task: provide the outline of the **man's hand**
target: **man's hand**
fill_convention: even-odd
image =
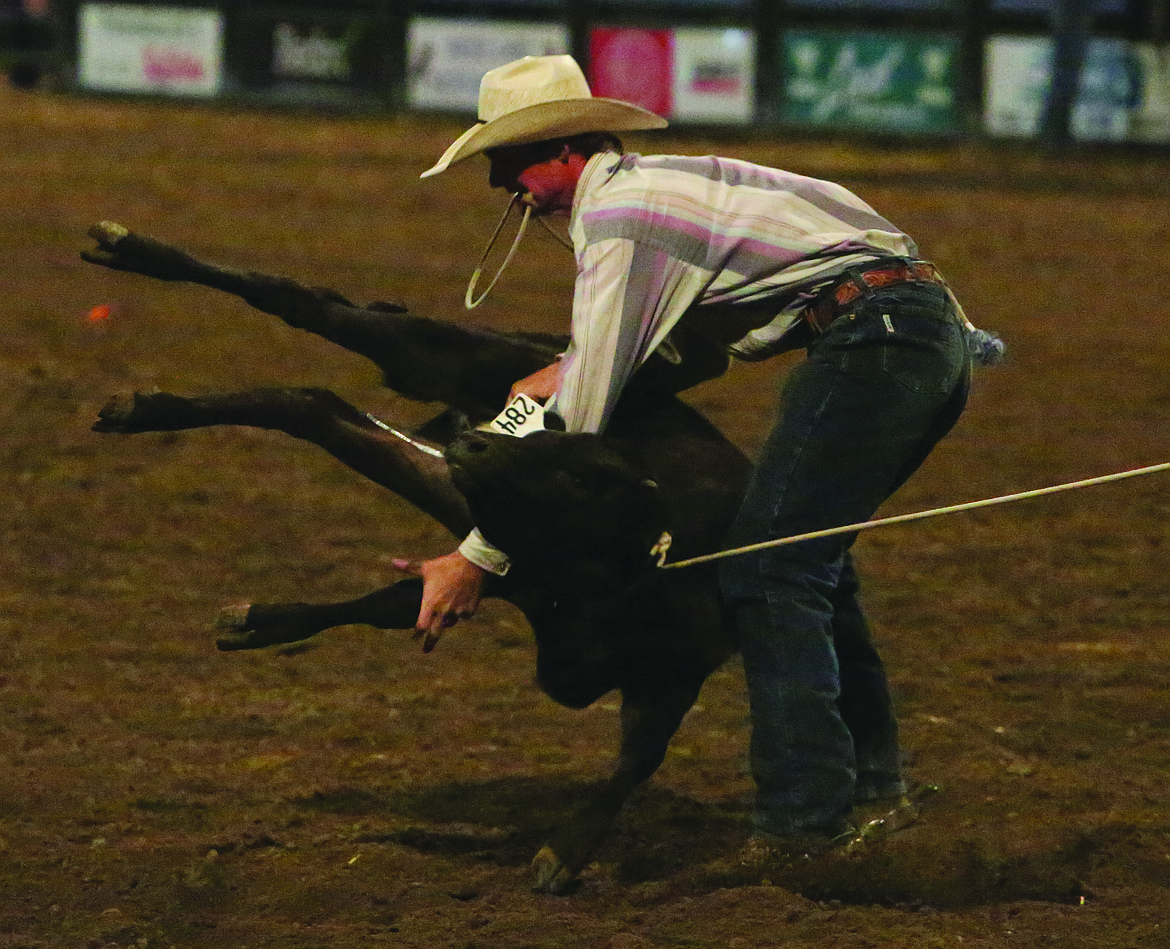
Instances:
[[[559,384],[560,367],[559,362],[555,362],[517,382],[512,386],[509,398],[509,402],[519,394],[523,394],[542,404],[556,392]]]
[[[423,652],[430,653],[439,640],[443,630],[474,614],[480,603],[485,571],[455,551],[450,554],[422,562],[398,559],[392,561],[395,568],[406,573],[422,577],[424,581],[423,598],[413,639],[423,638]]]

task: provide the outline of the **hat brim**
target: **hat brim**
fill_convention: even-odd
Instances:
[[[434,166],[421,174],[421,179],[437,175],[452,165],[492,148],[524,144],[592,132],[614,132],[659,129],[668,126],[666,120],[652,112],[619,100],[594,97],[560,100],[535,104],[509,113],[486,123],[481,122],[464,132],[446,151]]]

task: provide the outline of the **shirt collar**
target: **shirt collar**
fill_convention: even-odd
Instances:
[[[620,169],[624,160],[631,157],[631,153],[623,154],[612,150],[608,150],[592,155],[583,170],[576,188],[569,223],[571,228],[575,222],[585,195],[609,181]]]

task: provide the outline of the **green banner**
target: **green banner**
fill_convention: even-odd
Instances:
[[[781,115],[790,122],[830,127],[857,128],[904,133],[950,133],[959,131],[958,90],[958,38],[949,35],[821,30],[796,30],[785,33],[782,40],[784,102]]]

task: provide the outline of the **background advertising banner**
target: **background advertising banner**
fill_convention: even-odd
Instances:
[[[1095,38],[1089,44],[1070,121],[1071,136],[1080,141],[1170,141],[1170,59],[1151,44],[1133,44],[1121,39]],[[1036,136],[1050,81],[1052,44],[1047,37],[1002,36],[989,39],[985,50],[985,127],[989,134],[1011,137]]]
[[[673,108],[668,118],[697,122],[746,124],[753,120],[755,109],[756,42],[754,32],[742,29],[692,28],[674,30],[674,55],[672,88]]]
[[[382,50],[387,40],[371,17],[354,14],[348,17],[313,17],[290,10],[289,15],[266,17],[255,24],[263,33],[265,44],[270,50],[268,80],[370,86],[376,85]]]
[[[421,17],[410,20],[407,39],[407,101],[411,107],[477,112],[480,79],[488,70],[528,55],[551,55],[569,52],[569,37],[567,27],[561,24],[498,22]]]
[[[330,28],[324,25],[284,22],[276,23],[271,32],[272,50],[271,69],[273,77],[300,80],[350,82],[354,74],[349,51],[356,33],[360,33],[360,23]]]
[[[657,30],[619,27],[596,27],[590,33],[589,81],[593,94],[632,102],[667,118],[697,122],[745,124],[752,121],[754,113],[755,34],[746,29],[690,28]]]
[[[78,82],[83,87],[96,90],[199,96],[212,96],[219,92],[222,81],[223,47],[223,23],[221,15],[215,10],[190,9],[112,4],[82,4],[78,16]]]
[[[633,103],[664,117],[671,116],[673,108],[673,65],[672,32],[667,29],[658,30],[617,27],[596,27],[590,31],[588,78],[593,95],[618,99]]]
[[[274,99],[293,102],[347,105],[386,90],[390,83],[385,64],[390,37],[371,11],[338,4],[329,8],[255,6],[241,9],[232,29],[236,39],[230,46],[230,71],[245,89],[261,90]]]
[[[950,133],[959,130],[957,99],[958,38],[952,36],[927,34],[794,30],[783,35],[783,118],[794,123],[908,133]]]

